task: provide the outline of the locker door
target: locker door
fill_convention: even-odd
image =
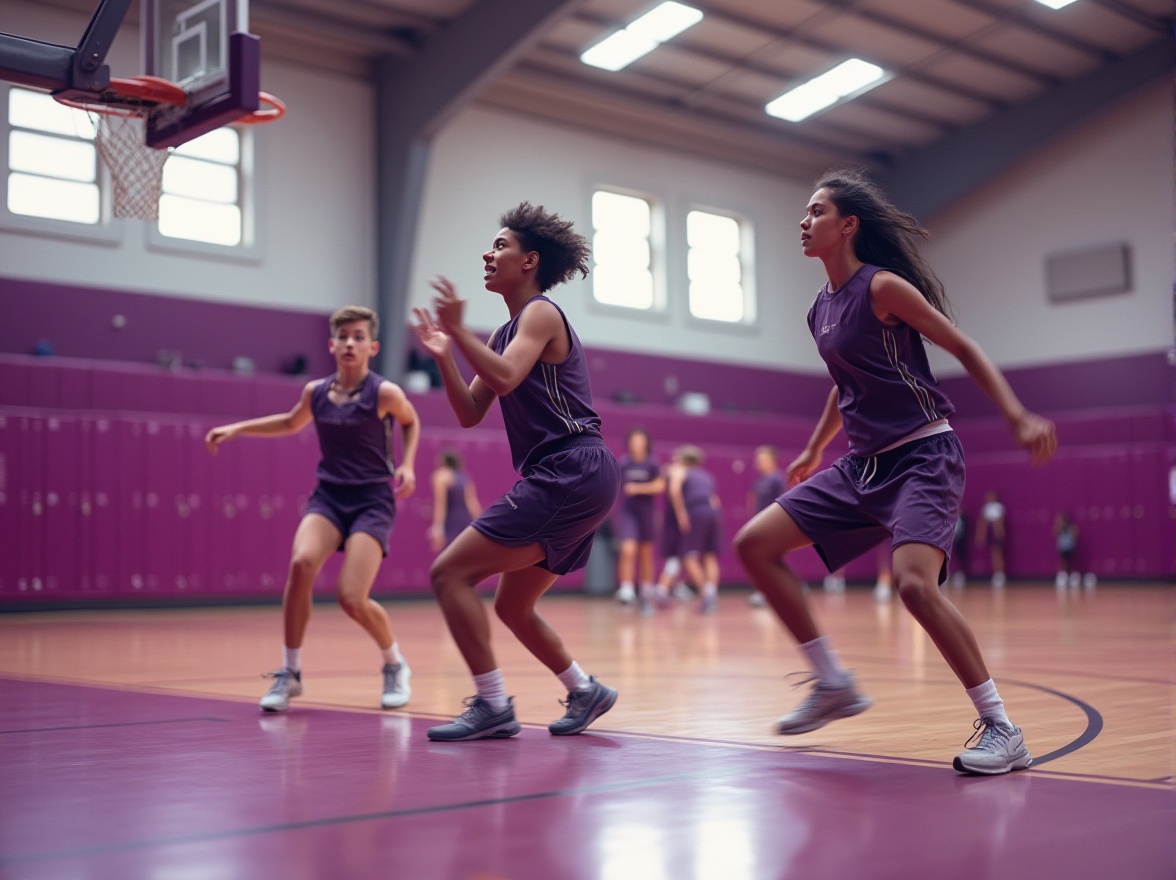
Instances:
[[[19,428],[18,419],[10,415],[0,413],[0,534],[3,538],[3,550],[0,554],[0,603],[15,596],[19,565],[16,550],[20,514],[18,492],[16,482],[21,466],[19,458]]]
[[[119,481],[113,507],[118,524],[118,576],[115,589],[121,595],[140,596],[147,590],[147,561],[145,555],[145,539],[147,513],[146,500],[145,423],[137,420],[116,422],[115,438],[117,469]]]
[[[186,593],[188,589],[185,529],[187,520],[182,516],[187,509],[187,488],[184,472],[183,450],[185,434],[181,425],[150,420],[145,426],[144,460],[146,468],[146,480],[144,498],[146,510],[143,553],[146,567],[146,589],[167,594]]]
[[[84,477],[84,459],[78,420],[50,415],[45,422],[45,487],[44,510],[45,532],[44,588],[47,596],[76,595],[80,592],[79,567],[81,508],[81,489]]]
[[[83,489],[82,510],[84,547],[80,563],[84,585],[96,595],[113,596],[117,592],[119,580],[119,563],[120,529],[125,527],[119,520],[118,499],[120,495],[118,425],[110,419],[83,420],[83,430],[88,433],[88,485]]]
[[[234,500],[237,468],[231,442],[214,456],[202,450],[189,459],[190,470],[188,478],[191,513],[189,521],[192,540],[193,563],[206,591],[213,594],[230,594],[236,591],[238,562],[237,508]],[[212,423],[202,423],[197,428],[201,439]]]
[[[17,594],[24,598],[44,596],[45,526],[45,489],[44,478],[46,421],[44,417],[33,415],[23,415],[17,418],[20,468],[15,476],[18,516],[16,543],[17,571]]]

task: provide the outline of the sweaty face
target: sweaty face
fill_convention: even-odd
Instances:
[[[807,206],[805,215],[800,224],[802,252],[807,256],[818,257],[829,252],[839,246],[848,234],[846,227],[847,219],[840,214],[824,188],[815,191]]]
[[[332,354],[340,365],[357,365],[366,364],[368,360],[378,349],[378,342],[372,338],[369,322],[361,320],[343,324],[338,327],[330,340],[329,347]]]
[[[532,268],[532,262],[538,258],[533,251],[524,251],[515,233],[506,227],[497,233],[489,250],[483,254],[485,287],[489,290],[504,294],[515,290],[525,279],[524,268]]]

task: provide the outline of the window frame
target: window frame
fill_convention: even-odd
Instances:
[[[757,329],[759,316],[756,270],[754,224],[746,213],[724,208],[718,208],[702,203],[691,202],[686,205],[682,218],[683,241],[684,313],[687,321],[697,326],[713,330],[721,328],[738,333]],[[690,282],[688,264],[691,249],[687,233],[689,214],[695,211],[735,220],[739,229],[739,258],[744,305],[744,315],[739,321],[728,321],[696,315],[691,308],[689,288]]]
[[[594,239],[596,230],[593,220],[593,198],[597,192],[602,192],[644,200],[650,205],[650,269],[653,284],[652,303],[648,308],[623,305],[603,302],[596,297],[592,271],[587,279],[589,308],[603,315],[664,323],[668,321],[670,308],[667,277],[667,213],[665,200],[650,191],[621,185],[593,182],[588,186],[587,209],[588,225],[591,231],[590,240]],[[595,259],[593,255],[591,269],[595,271]]]

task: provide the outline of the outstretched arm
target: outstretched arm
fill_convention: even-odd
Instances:
[[[929,340],[955,356],[982,391],[999,407],[1018,444],[1029,451],[1033,464],[1042,464],[1052,456],[1057,447],[1056,431],[1053,422],[1025,409],[1000,371],[977,344],[928,303],[913,285],[893,273],[880,271],[874,277],[870,285],[871,300],[875,313],[885,320],[890,317],[906,323]]]
[[[806,447],[784,470],[789,488],[807,479],[819,465],[823,452],[827,445],[840,430],[842,425],[841,416],[838,407],[839,391],[835,385],[828,395],[825,406]]]
[[[312,420],[311,396],[315,382],[305,385],[298,401],[288,413],[277,414],[238,422],[212,428],[205,436],[205,446],[211,454],[215,454],[221,444],[241,434],[257,436],[280,436],[298,432]]]
[[[381,417],[391,415],[401,427],[402,435],[402,453],[401,462],[394,472],[393,484],[395,497],[399,499],[407,498],[414,491],[416,483],[415,472],[415,457],[419,443],[420,425],[418,414],[412,404],[399,386],[389,381],[384,381],[379,388],[379,410]]]

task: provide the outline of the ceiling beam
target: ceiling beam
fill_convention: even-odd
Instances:
[[[473,100],[539,40],[547,29],[574,11],[583,0],[481,0],[424,40],[416,53],[407,59],[385,54],[376,63],[377,206],[377,304],[386,329],[377,368],[394,381],[403,375],[406,360],[409,284],[424,181],[433,137],[448,119]]]
[[[878,180],[898,207],[924,220],[1082,122],[1086,121],[1127,95],[1165,76],[1172,77],[1174,63],[1172,42],[1165,38],[1077,79],[1047,91],[1019,105],[900,158],[892,167],[878,174]]]

